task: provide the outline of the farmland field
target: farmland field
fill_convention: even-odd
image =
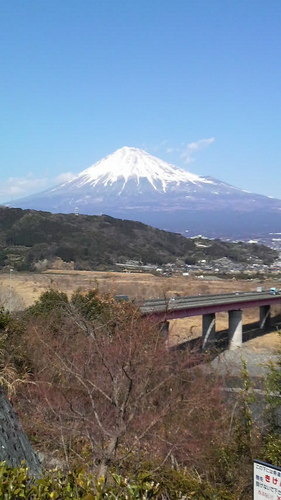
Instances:
[[[1,273],[0,278],[0,303],[11,309],[22,309],[32,304],[46,290],[52,288],[67,293],[69,297],[77,288],[86,291],[97,287],[102,292],[107,292],[113,295],[128,295],[130,299],[138,301],[150,298],[162,298],[178,295],[182,296],[256,290],[257,286],[268,288],[272,285],[272,281],[261,283],[256,280],[215,280],[211,281],[196,278],[179,276],[167,277],[157,276],[147,273],[127,273],[65,270],[61,271],[50,270],[43,273]],[[190,338],[194,338],[201,335],[201,317],[194,317],[170,321],[170,339],[173,344]],[[245,309],[244,314],[244,323],[250,323],[258,320],[259,309]],[[217,318],[217,330],[227,329],[228,321],[228,313],[218,313]],[[274,282],[274,286],[281,287],[281,283]],[[273,315],[281,311],[273,309]]]

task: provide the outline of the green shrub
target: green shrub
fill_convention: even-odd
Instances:
[[[91,320],[95,319],[101,315],[105,306],[98,295],[97,289],[93,289],[86,293],[87,294],[82,294],[79,290],[74,293],[71,298],[71,303],[78,312],[86,319]]]
[[[162,499],[173,499],[178,500],[182,499],[189,500],[234,500],[235,497],[226,488],[216,484],[211,484],[205,477],[201,477],[196,471],[191,471],[174,469],[167,467],[161,467],[154,472],[150,472],[155,468],[155,464],[150,464],[147,472],[137,474],[137,484],[141,484],[144,480],[149,484],[153,483],[158,485],[156,496],[156,498]]]
[[[0,330],[2,330],[6,328],[9,324],[11,321],[11,315],[8,311],[3,308],[5,307],[0,307]]]
[[[21,498],[33,500],[42,499],[67,500],[71,499],[98,500],[106,499],[113,500],[121,499],[132,500],[162,499],[177,500],[234,500],[235,497],[223,489],[211,485],[194,474],[172,470],[166,470],[152,474],[141,474],[135,479],[129,479],[116,474],[111,475],[109,484],[105,484],[104,480],[97,481],[92,475],[84,471],[76,471],[64,472],[57,470],[47,472],[39,478],[31,478],[28,473],[28,469],[24,466],[16,468],[11,468],[1,461],[0,466],[0,498],[4,500],[17,500]]]
[[[117,499],[138,500],[142,499],[157,498],[157,494],[159,486],[152,481],[143,481],[137,482],[126,479],[116,475],[112,475],[112,485],[106,486],[103,480],[98,481],[91,475],[84,471],[72,471],[65,473],[59,470],[49,471],[39,478],[31,478],[28,473],[28,469],[24,466],[16,468],[11,468],[3,462],[0,465],[0,498],[4,500],[17,500],[21,498],[32,500],[38,499],[43,500],[52,499],[57,500],[80,499],[86,500]]]
[[[64,292],[60,292],[56,290],[51,289],[42,293],[39,298],[34,305],[30,306],[26,311],[26,316],[36,316],[34,317],[43,316],[47,316],[53,312],[60,312],[65,309],[68,304],[68,297]]]
[[[276,432],[270,432],[264,439],[263,446],[259,458],[264,461],[275,465],[281,467],[281,437],[280,433]]]

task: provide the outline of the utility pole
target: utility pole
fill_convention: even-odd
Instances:
[[[14,270],[15,269],[11,268],[9,270],[9,311],[11,311],[12,301],[12,274]]]

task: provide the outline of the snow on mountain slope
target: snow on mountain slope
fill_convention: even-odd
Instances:
[[[9,206],[66,213],[77,212],[92,215],[107,214],[117,218],[136,220],[164,229],[185,233],[189,235],[201,233],[211,237],[254,238],[258,235],[281,230],[281,200],[271,198],[248,192],[211,177],[201,177],[174,166],[140,149],[128,147],[123,147],[80,173],[73,180],[66,182],[44,192],[6,204]]]
[[[205,208],[210,210],[224,208],[242,210],[267,205],[273,206],[274,201],[267,197],[246,192],[216,179],[209,177],[201,177],[174,166],[140,149],[127,147],[123,147],[80,173],[74,179],[45,192],[42,196],[53,200],[52,211],[74,211],[75,205],[85,213],[99,213],[123,208],[128,210],[140,208],[144,211],[191,209],[201,210]]]
[[[109,186],[115,183],[122,178],[123,184],[122,192],[129,179],[134,179],[139,186],[141,179],[146,179],[156,191],[161,191],[166,192],[168,185],[185,183],[200,184],[200,183],[211,184],[214,182],[176,167],[156,157],[155,157],[140,149],[127,147],[123,147],[80,173],[74,180],[63,185],[71,184],[80,187],[88,185],[94,188],[99,184],[105,186]]]

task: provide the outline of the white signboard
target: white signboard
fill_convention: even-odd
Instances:
[[[253,495],[254,500],[281,500],[281,468],[273,465],[269,464],[256,460],[254,460],[254,466],[253,470],[254,476],[254,497]]]

